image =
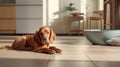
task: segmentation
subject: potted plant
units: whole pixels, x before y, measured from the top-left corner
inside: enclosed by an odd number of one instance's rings
[[[67,10],[73,12],[71,11],[77,10],[74,6],[73,2],[72,4],[71,2],[68,7],[66,7]]]
[[[74,13],[73,11],[77,10],[74,6],[73,2],[72,4],[71,2],[67,8],[66,6],[66,10],[70,12],[70,15],[75,16],[79,15],[77,14],[79,13]]]

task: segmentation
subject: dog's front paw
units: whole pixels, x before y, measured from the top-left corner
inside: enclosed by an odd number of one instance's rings
[[[48,50],[47,54],[54,54],[55,52],[56,51],[49,49],[51,50]]]
[[[46,48],[42,48],[44,49],[41,49],[37,52],[41,53],[52,54],[56,53],[54,52],[56,51]]]
[[[62,50],[53,46],[52,45],[49,49],[53,50],[57,53],[61,53],[62,51]]]
[[[60,49],[56,49],[56,53],[61,53],[63,51]]]

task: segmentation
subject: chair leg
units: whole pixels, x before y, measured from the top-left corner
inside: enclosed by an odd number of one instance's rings
[[[78,30],[79,34],[80,36],[80,31],[81,33],[80,28],[80,21],[82,20],[78,21],[79,32]]]
[[[83,31],[84,29],[84,19],[83,22],[82,26],[83,24]]]
[[[91,30],[91,26],[92,24],[90,19],[90,21],[90,28]]]
[[[102,28],[102,20],[100,21],[101,23],[101,30]]]
[[[86,23],[86,29],[88,29],[88,18],[87,16]]]
[[[69,22],[69,34],[71,37],[71,22]]]

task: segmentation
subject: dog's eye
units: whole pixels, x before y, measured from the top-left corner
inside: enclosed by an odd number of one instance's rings
[[[38,33],[41,35],[43,35],[43,33]]]
[[[49,32],[45,32],[48,34],[49,34]]]
[[[49,33],[46,29],[45,32],[46,34],[50,34]]]

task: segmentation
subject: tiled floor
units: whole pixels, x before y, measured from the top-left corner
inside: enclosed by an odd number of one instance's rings
[[[55,46],[60,48],[64,51],[60,54],[55,54],[51,55],[47,54],[38,53],[23,51],[7,50],[0,50],[0,67],[120,67],[120,47],[112,46],[105,46],[95,45],[91,45],[91,44],[86,38],[82,36],[76,37],[64,37],[58,36],[56,39],[55,43],[50,45],[55,45]],[[0,35],[0,45],[1,47],[5,45],[11,45],[14,40],[17,37],[1,37]]]

